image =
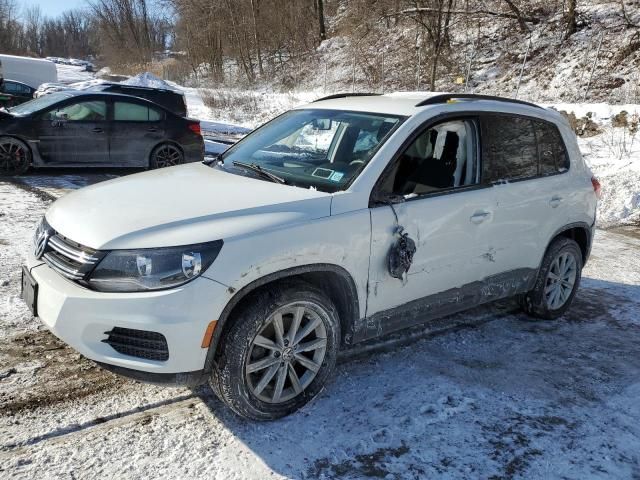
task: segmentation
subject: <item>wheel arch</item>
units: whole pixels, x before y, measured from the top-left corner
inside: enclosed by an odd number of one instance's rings
[[[576,222],[564,226],[556,231],[548,243],[544,253],[545,255],[554,240],[560,237],[568,238],[576,241],[582,253],[582,259],[583,265],[586,264],[590,254],[592,242],[593,232],[592,226],[590,226],[584,222]]]
[[[334,303],[338,312],[342,334],[341,342],[344,342],[345,333],[351,331],[354,323],[360,316],[359,299],[356,285],[351,275],[342,267],[332,264],[314,264],[294,267],[271,273],[252,282],[237,291],[227,303],[218,319],[210,347],[207,352],[204,369],[205,373],[210,373],[214,365],[219,343],[233,322],[228,321],[243,299],[259,290],[273,285],[283,281],[299,280],[315,286],[324,291]]]

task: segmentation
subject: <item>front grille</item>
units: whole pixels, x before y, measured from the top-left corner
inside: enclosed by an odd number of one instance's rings
[[[82,281],[90,273],[104,256],[104,253],[79,244],[59,234],[54,234],[49,239],[44,253],[42,259],[53,269],[65,277],[75,281]]]
[[[157,332],[148,331],[117,327],[115,327],[110,331],[104,333],[109,336],[101,342],[109,344],[113,349],[122,354],[151,360],[164,361],[168,360],[169,354],[166,338],[161,334]]]

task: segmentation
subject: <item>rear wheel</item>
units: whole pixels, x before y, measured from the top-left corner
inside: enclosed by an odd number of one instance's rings
[[[20,140],[12,137],[0,137],[0,175],[20,175],[27,172],[31,164],[31,153],[27,145]]]
[[[263,291],[247,299],[247,306],[234,315],[232,326],[220,342],[220,355],[210,381],[214,390],[229,407],[241,416],[257,420],[273,420],[294,412],[314,397],[319,392],[334,368],[340,336],[339,320],[334,306],[323,292],[305,283],[292,283],[276,287],[271,291]]]
[[[150,163],[150,167],[153,169],[173,166],[184,163],[184,157],[180,148],[172,144],[163,144],[156,147],[151,154]]]
[[[541,265],[534,289],[524,295],[521,302],[524,310],[532,316],[545,319],[554,319],[560,317],[570,306],[580,283],[582,267],[582,251],[576,242],[568,238],[558,238],[552,242],[547,251]]]

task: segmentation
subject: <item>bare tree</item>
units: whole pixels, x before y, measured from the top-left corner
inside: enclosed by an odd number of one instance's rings
[[[520,28],[523,33],[530,31],[526,23],[520,10],[513,0],[504,0],[504,1],[515,16]]]

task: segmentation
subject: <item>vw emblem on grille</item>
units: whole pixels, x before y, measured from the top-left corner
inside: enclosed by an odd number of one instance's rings
[[[48,229],[44,229],[39,232],[35,240],[35,248],[34,252],[36,259],[40,259],[42,256],[47,246],[51,233]]]

